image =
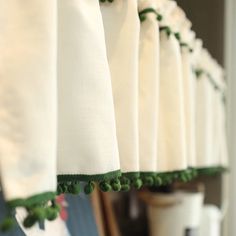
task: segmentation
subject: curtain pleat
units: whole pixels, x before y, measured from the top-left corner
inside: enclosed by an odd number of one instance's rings
[[[98,0],[94,1],[74,0],[59,0],[58,3],[58,119],[58,175],[60,175],[60,179],[73,180],[101,180],[117,176],[120,168],[117,144],[114,111],[114,107],[112,95],[110,73],[107,60],[106,53],[104,33],[101,14]]]
[[[56,0],[48,0],[46,3],[39,0],[30,1],[10,0],[8,1],[0,1],[0,114],[0,154],[1,182],[4,193],[5,199],[9,201],[17,199],[24,199],[36,195],[48,192],[55,192],[56,186],[56,145],[57,111],[56,93],[57,86],[56,69],[56,15],[57,9],[56,4]]]
[[[137,0],[117,0],[111,3],[109,2],[101,3],[101,9],[105,33],[105,37],[108,61],[111,74],[113,96],[114,101],[117,134],[121,171],[124,173],[131,174],[139,172],[138,123],[138,64],[140,21],[139,22]]]
[[[150,172],[157,172],[157,161],[158,127],[159,99],[159,30],[157,18],[156,14],[153,12],[147,14],[145,20],[141,24],[140,32],[139,53],[139,155],[140,171],[145,173]],[[156,10],[156,6],[155,1],[151,0],[148,1],[144,0],[145,1],[139,1],[139,12],[149,8]]]

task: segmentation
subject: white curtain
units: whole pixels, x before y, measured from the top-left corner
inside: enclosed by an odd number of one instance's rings
[[[160,34],[160,97],[159,126],[159,140],[158,151],[158,171],[162,172],[165,171],[171,171],[184,169],[187,167],[186,152],[185,127],[184,114],[183,80],[182,64],[181,57],[180,46],[175,36],[171,33],[170,35],[163,29]],[[163,11],[163,18],[167,20],[160,26],[164,27],[169,25],[168,18],[170,13],[168,4],[166,7],[168,14]],[[170,6],[172,7],[172,1]]]
[[[106,56],[105,40],[101,14],[98,0],[94,1],[74,0],[71,1],[63,0],[58,1],[58,118],[58,172],[61,180],[66,175],[73,180],[102,180],[105,176],[114,177],[117,175],[116,171],[120,170],[116,133],[114,111],[114,107],[112,95],[110,73]]]
[[[137,0],[116,0],[111,3],[109,2],[101,3],[101,9],[103,20],[105,35],[107,54],[111,75],[115,112],[117,133],[121,171],[124,173],[134,173],[139,171],[138,124],[138,59],[139,41],[140,23],[138,15],[138,7]]]
[[[150,12],[145,15],[145,20],[141,24],[140,32],[139,53],[139,154],[140,172],[157,172],[157,160],[158,156],[157,152],[158,136],[158,125],[159,103],[159,59],[159,29],[156,12]],[[157,7],[154,0],[143,0],[139,2],[139,13],[149,8],[156,10]]]

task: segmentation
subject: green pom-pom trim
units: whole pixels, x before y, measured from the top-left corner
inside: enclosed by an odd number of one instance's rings
[[[143,179],[143,184],[146,186],[150,187],[154,184],[154,180],[153,176],[144,176]]]
[[[72,194],[75,194],[76,195],[80,193],[80,186],[79,182],[73,182],[75,183],[70,183],[72,184],[68,185],[68,192]]]
[[[163,17],[163,16],[158,13],[154,8],[147,8],[143,9],[143,10],[139,12],[139,17],[141,22],[144,22],[142,21],[146,20],[146,14],[153,13],[156,15],[156,18],[158,21],[162,21]]]
[[[165,185],[163,186],[168,185],[172,183],[172,177],[170,173],[163,173],[160,175],[162,179],[162,185]]]
[[[122,191],[126,192],[130,190],[130,185],[126,184],[122,185],[121,186],[121,191]]]
[[[141,22],[142,22],[146,20],[146,16],[144,15],[140,15],[139,17]]]
[[[40,221],[45,219],[46,215],[45,209],[41,207],[38,207],[31,210],[32,217],[34,217],[34,218],[38,220],[36,221]]]
[[[29,215],[25,218],[23,222],[23,226],[26,228],[30,228],[31,227],[36,223],[38,222],[38,220],[35,216],[30,214],[31,215]]]
[[[157,17],[155,18],[159,21],[162,21],[163,20],[163,16],[158,13],[157,12]]]
[[[121,187],[121,191],[129,191],[130,189],[130,179],[124,176],[121,176],[120,179]]]
[[[94,182],[90,181],[84,186],[84,193],[88,195],[92,193],[95,187],[95,186]]]
[[[181,39],[180,33],[178,32],[174,33],[175,36],[178,41],[182,40]]]
[[[140,189],[142,187],[143,183],[141,179],[142,178],[134,178],[136,179],[132,179],[131,183],[134,187],[136,189]]]
[[[154,186],[161,186],[162,184],[162,178],[159,176],[157,175],[153,177],[154,179]]]
[[[188,178],[184,172],[182,173],[180,173],[179,178],[182,182],[188,182]]]
[[[68,191],[68,188],[67,183],[59,183],[57,187],[57,194],[59,195],[65,193],[69,192]]]
[[[111,186],[113,191],[117,192],[121,190],[121,184],[119,179],[117,178],[112,180],[111,181]]]
[[[60,184],[58,184],[57,189],[57,195],[59,195],[63,194],[63,190]]]
[[[99,183],[99,188],[104,192],[106,192],[111,191],[112,187],[111,186],[108,182],[109,181],[103,181]]]
[[[169,26],[162,26],[164,27],[160,27],[159,30],[161,31],[165,31],[168,37],[171,37],[169,36],[173,33],[172,32]]]
[[[0,226],[0,230],[3,232],[6,232],[12,229],[16,224],[16,222],[14,218],[12,217],[8,217],[6,218],[5,218],[3,222],[2,222]]]
[[[51,208],[46,208],[45,210],[46,214],[46,218],[48,221],[52,221],[56,219],[58,217],[58,213],[57,209],[50,207]]]

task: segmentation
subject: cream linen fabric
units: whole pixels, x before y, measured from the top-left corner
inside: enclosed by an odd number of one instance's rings
[[[187,158],[188,166],[193,167],[195,166],[196,159],[195,134],[195,128],[196,130],[195,123],[195,93],[196,81],[193,75],[192,58],[192,56],[188,48],[184,47],[183,49],[182,47],[182,59],[183,77],[184,89],[183,87],[184,93],[184,101],[185,121],[186,131],[185,135],[186,141],[186,146]]]
[[[48,191],[56,191],[56,128],[57,124],[56,113],[56,13],[57,9],[56,4],[56,0],[43,1],[39,0],[28,1],[14,0],[1,0],[0,3],[0,116],[0,156],[1,180],[4,193],[6,200],[11,200],[21,198],[25,198]]]
[[[137,0],[117,0],[111,3],[107,2],[101,4],[101,10],[103,18],[103,22],[104,26],[108,60],[111,73],[112,85],[114,101],[117,133],[121,168],[123,173],[139,171],[138,136],[138,62],[139,58],[138,54],[139,46],[139,41],[140,21],[138,17],[138,11]]]
[[[182,66],[180,49],[178,41],[172,33],[168,38],[166,32],[162,31],[160,34],[160,105],[159,124],[158,165],[158,171],[169,171],[185,169],[187,167],[186,154],[185,129],[184,116],[183,83]],[[166,14],[163,18],[168,19]]]
[[[155,0],[157,8],[158,14],[159,12],[162,16],[162,19],[159,24],[161,25],[159,26],[170,26],[170,18],[169,18],[171,14],[176,7],[176,5],[177,5],[175,1],[163,0]]]
[[[223,97],[220,86],[221,87],[219,79],[219,74],[218,69],[214,62],[213,58],[208,54],[207,55],[207,59],[208,63],[207,65],[209,73],[213,82],[217,87],[217,90],[213,84],[212,85],[214,89],[213,100],[212,110],[213,114],[213,118],[212,122],[213,126],[212,132],[213,146],[213,153],[212,157],[214,160],[214,166],[218,166],[221,164],[220,161],[221,138],[220,135],[221,135],[220,131],[221,127],[221,107],[223,102],[222,99],[222,95]]]
[[[139,54],[139,147],[140,169],[141,172],[155,172],[157,164],[157,141],[158,127],[159,97],[159,35],[158,22],[154,13],[150,13],[146,15],[146,20],[141,23],[140,35]],[[139,0],[139,11],[148,8],[156,8],[154,0]]]
[[[208,77],[204,72],[197,80],[196,91],[196,167],[205,167],[214,166],[214,154],[213,135],[214,123],[213,125],[214,113],[213,104],[215,91],[213,86]],[[202,68],[204,71],[207,67],[207,62],[206,58],[204,54],[204,49],[199,56],[199,63],[198,68]]]
[[[98,0],[91,1],[79,0],[59,0],[58,3],[58,99],[59,110],[58,139],[58,174],[88,175],[101,174],[105,174],[109,172],[118,170],[120,168],[117,144],[114,113],[114,106],[113,102],[109,69],[106,54],[104,32],[102,24],[102,19]],[[92,176],[88,177],[92,180]]]
[[[190,51],[189,47],[184,46],[180,48],[181,50],[183,81],[183,86],[184,108],[185,132],[186,151],[187,157],[187,165],[193,167],[195,164],[195,106],[195,79],[193,76],[193,72],[192,65],[193,67],[192,58],[192,54]],[[190,31],[191,23],[187,20],[183,11],[177,5],[171,14],[170,21],[171,30],[175,32],[180,34],[180,41],[189,45],[190,46],[194,38],[195,34]]]
[[[215,117],[214,119],[215,125],[213,137],[215,142],[214,144],[215,148],[214,147],[216,161],[216,165],[219,166],[227,167],[228,165],[228,152],[227,148],[226,127],[226,121],[225,117],[226,113],[225,105],[223,97],[225,96],[226,88],[224,78],[224,73],[222,69],[218,64],[212,57],[211,59],[211,73],[213,74],[215,83],[217,84],[218,88],[215,93],[215,97],[214,101],[215,105]]]
[[[184,105],[186,133],[185,134],[186,142],[187,162],[189,167],[194,167],[196,163],[196,142],[195,138],[196,136],[195,132],[196,128],[195,123],[196,125],[195,116],[196,116],[195,111],[195,106],[196,102],[195,101],[196,79],[193,73],[193,52],[190,52],[190,48],[192,49],[192,43],[195,37],[195,33],[192,32],[189,27],[190,25],[185,21],[180,28],[181,40],[189,46],[189,47],[182,47],[181,51],[182,59],[183,81],[184,101]]]

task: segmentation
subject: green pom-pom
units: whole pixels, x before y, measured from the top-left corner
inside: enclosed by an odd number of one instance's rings
[[[191,48],[189,48],[189,52],[192,53],[193,51],[193,49]]]
[[[122,191],[126,192],[130,190],[130,185],[126,184],[125,184],[121,186],[121,191]]]
[[[117,191],[116,192],[121,190],[121,184],[119,180],[120,179],[113,179],[111,182],[111,186],[113,191]]]
[[[46,218],[48,221],[52,221],[56,219],[58,215],[58,211],[56,209],[52,208],[48,207],[50,208],[46,208],[45,210],[46,214]]]
[[[67,183],[59,183],[57,189],[58,196],[59,195],[65,193],[68,191],[67,188]]]
[[[152,186],[154,184],[154,180],[152,176],[145,176],[143,180],[144,184],[144,185],[148,186]]]
[[[139,17],[141,22],[142,22],[146,20],[146,16],[144,14],[140,14],[140,16]]]
[[[180,41],[181,37],[179,32],[177,32],[174,34],[177,40]]]
[[[132,181],[132,185],[133,185],[135,189],[140,189],[141,188],[143,183],[141,179],[140,178],[136,178]]]
[[[108,2],[112,3],[114,1],[112,0],[108,0]]]
[[[192,174],[194,178],[198,176],[198,173],[196,169],[192,169]]]
[[[191,181],[193,178],[192,173],[190,172],[186,172],[185,175],[186,175],[187,181]]]
[[[159,14],[158,13],[156,18],[158,21],[162,21],[163,17],[163,16]]]
[[[121,189],[121,184],[113,184],[112,186],[112,190],[116,192],[119,192]]]
[[[100,0],[100,2],[104,3],[106,0]]]
[[[120,176],[121,190],[122,191],[129,191],[130,189],[130,179],[124,176],[122,176],[121,178]]]
[[[162,178],[158,176],[155,176],[154,179],[154,185],[157,186],[161,186],[162,184]]]
[[[58,184],[57,189],[57,195],[59,195],[63,194],[63,189],[60,184]]]
[[[32,213],[31,213],[34,218],[38,220],[36,221],[39,221],[45,219],[46,215],[45,210],[44,208],[37,207],[39,208],[32,209]]]
[[[51,207],[54,209],[59,213],[61,210],[61,206],[59,204],[55,204]]]
[[[172,33],[170,28],[168,27],[166,27],[166,31],[168,38],[171,34]]]
[[[13,228],[15,225],[15,219],[12,217],[9,217],[5,218],[3,222],[2,222],[0,226],[0,230],[3,232],[6,232]]]
[[[89,181],[85,186],[84,189],[84,193],[87,194],[91,194],[93,191],[95,187],[95,184],[93,182]]]
[[[164,174],[162,178],[162,181],[163,185],[168,185],[172,183],[172,176],[171,178],[170,174]]]
[[[105,181],[103,181],[99,183],[99,185],[100,189],[104,192],[107,192],[111,190],[112,189],[111,185],[107,182]]]
[[[33,216],[35,215],[30,215],[32,214],[29,215],[24,219],[23,224],[25,228],[30,228],[31,227],[38,221],[36,217]]]
[[[179,174],[177,173],[173,173],[172,178],[176,180],[179,178]]]
[[[180,173],[179,177],[182,182],[187,182],[188,181],[186,177],[185,173]]]
[[[121,184],[124,185],[122,184],[130,185],[130,179],[124,176],[123,175],[120,179]]]
[[[80,184],[76,182],[77,183],[72,183],[72,184],[68,186],[68,192],[72,194],[75,194],[76,195],[80,193]]]

